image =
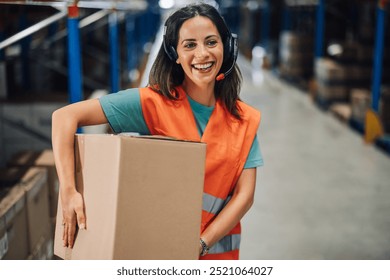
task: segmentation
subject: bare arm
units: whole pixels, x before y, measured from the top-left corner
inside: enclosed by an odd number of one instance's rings
[[[92,125],[107,123],[107,120],[100,105],[99,100],[93,99],[72,104],[56,110],[52,115],[52,143],[55,162],[60,184],[60,194],[63,211],[63,221],[64,227],[63,236],[64,246],[68,246],[72,248],[74,244],[74,237],[77,223],[80,229],[84,229],[86,225],[83,200],[81,194],[77,192],[75,183],[74,162],[74,136],[78,127]]]
[[[256,168],[251,168],[249,169],[244,169],[239,178],[232,197],[230,201],[201,235],[201,237],[206,243],[210,247],[218,241],[233,229],[250,208],[253,205],[256,180]]]

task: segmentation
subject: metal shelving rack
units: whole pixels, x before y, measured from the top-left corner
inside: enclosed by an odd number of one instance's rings
[[[137,69],[145,52],[143,46],[153,36],[159,25],[155,16],[159,16],[158,1],[133,0],[129,1],[0,1],[0,6],[6,6],[10,10],[15,10],[22,14],[19,18],[13,17],[12,30],[6,31],[18,30],[16,34],[11,35],[5,32],[0,19],[0,73],[4,79],[0,84],[0,99],[7,100],[11,97],[21,94],[26,95],[37,90],[31,84],[30,74],[47,79],[43,73],[36,73],[28,70],[39,66],[32,65],[30,60],[34,59],[41,68],[60,77],[60,86],[54,85],[60,91],[68,85],[67,95],[69,104],[84,100],[84,89],[90,89],[94,90],[103,89],[112,93],[119,92],[123,76],[126,83],[135,83],[129,77],[129,73]],[[2,122],[11,126],[17,130],[34,138],[49,146],[51,142],[50,136],[38,129],[33,129],[21,122],[17,122],[4,117]],[[109,74],[98,78],[104,80],[109,77],[108,85],[88,77],[92,73],[83,73],[83,57],[98,64],[101,72],[107,65]],[[106,25],[108,41],[102,42],[103,52],[93,46],[88,46],[89,36],[99,34]],[[18,68],[18,76],[7,86],[7,67]],[[26,19],[31,10],[39,13],[38,17],[34,19],[34,23],[29,23]],[[61,49],[61,59],[52,61],[51,55],[55,49]],[[9,51],[19,49],[20,53],[12,57],[6,55]],[[120,45],[124,43],[125,48],[121,51]],[[86,34],[85,38],[81,38],[81,34]],[[46,83],[39,86],[46,88]],[[83,129],[79,129],[77,133],[81,133]],[[30,38],[40,38],[34,41]],[[92,52],[86,47],[93,48]],[[127,53],[127,60],[123,59]],[[8,90],[12,88],[17,92]],[[124,39],[120,35],[124,34]],[[17,64],[12,63],[17,60]]]
[[[120,80],[119,66],[120,62],[119,54],[118,31],[119,20],[125,12],[130,15],[127,20],[135,20],[134,14],[141,13],[148,10],[148,1],[140,0],[133,0],[131,1],[0,1],[0,4],[17,5],[22,5],[45,6],[56,8],[59,12],[33,25],[6,39],[0,41],[0,62],[5,59],[4,50],[8,47],[17,43],[44,28],[65,18],[67,22],[67,30],[57,35],[57,40],[67,35],[68,49],[68,66],[69,102],[73,103],[83,99],[82,86],[83,82],[80,37],[80,29],[100,20],[108,15],[110,56],[110,84],[111,92],[115,92],[119,90]],[[98,11],[87,17],[82,19],[80,17],[79,9],[98,9]],[[128,42],[134,41],[134,38],[128,38]],[[130,30],[127,35],[135,35]],[[0,30],[0,40],[3,37]],[[126,27],[131,26],[128,21]],[[134,68],[134,63],[130,66]]]
[[[387,10],[389,2],[388,0],[377,0],[376,17],[376,22],[374,44],[373,67],[371,85],[371,110],[369,114],[374,115],[374,121],[368,121],[367,116],[364,124],[352,124],[353,127],[359,126],[358,130],[364,131],[366,142],[371,142],[376,140],[376,143],[383,147],[388,152],[390,152],[390,143],[388,135],[384,135],[383,129],[380,124],[379,111],[379,105],[381,96],[382,72],[384,57],[385,25],[386,27]],[[318,0],[316,22],[315,53],[315,57],[318,58],[324,57],[324,44],[325,24],[326,0]],[[375,134],[370,136],[366,133]],[[367,139],[373,137],[376,139]]]
[[[378,3],[376,19],[376,26],[375,41],[373,63],[372,92],[372,109],[378,113],[379,108],[380,89],[382,73],[383,59],[384,37],[385,22],[387,17],[386,6],[389,2],[386,0],[378,0]],[[318,0],[317,12],[316,31],[315,51],[316,58],[324,57],[324,38],[325,20],[326,0]]]

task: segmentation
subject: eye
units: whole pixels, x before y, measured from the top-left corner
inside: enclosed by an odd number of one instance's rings
[[[197,44],[193,42],[189,42],[185,44],[184,47],[184,48],[189,49],[191,49],[195,47],[196,45]]]
[[[212,47],[216,46],[218,42],[216,41],[218,40],[209,40],[208,42],[207,40],[207,45],[211,47]]]
[[[207,46],[208,45],[212,47],[216,45],[217,44],[218,44],[217,40],[211,40],[207,42]]]

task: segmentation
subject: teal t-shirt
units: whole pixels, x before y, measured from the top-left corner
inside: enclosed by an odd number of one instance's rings
[[[139,92],[138,88],[134,88],[121,91],[120,92],[104,96],[99,99],[103,110],[111,127],[115,133],[130,132],[137,132],[142,135],[151,135],[143,116]],[[208,107],[198,103],[188,96],[188,99],[193,112],[200,136],[202,136],[211,115],[215,107]],[[258,140],[256,135],[251,147],[251,149],[245,164],[244,168],[254,168],[263,165],[263,160]]]

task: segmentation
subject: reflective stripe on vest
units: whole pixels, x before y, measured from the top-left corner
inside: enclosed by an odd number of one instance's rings
[[[216,197],[206,193],[203,193],[203,210],[212,214],[217,215],[230,200],[232,196],[228,196],[226,200]]]
[[[239,249],[240,244],[241,236],[240,234],[234,234],[232,235],[227,235],[212,246],[209,251],[210,254],[216,254],[223,253]],[[209,213],[216,215],[219,213],[230,200],[233,196],[229,196],[224,200],[206,193],[203,193],[203,210]]]
[[[209,251],[209,254],[214,254],[223,253],[235,250],[238,250],[240,246],[241,236],[240,234],[235,234],[231,235],[228,235],[224,237],[219,241],[212,246]]]

